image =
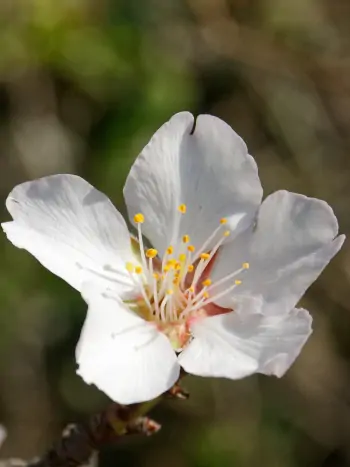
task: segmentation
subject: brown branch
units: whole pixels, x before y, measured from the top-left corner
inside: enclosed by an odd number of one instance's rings
[[[100,451],[104,446],[116,443],[121,436],[140,433],[138,434],[150,435],[156,432],[160,429],[160,425],[153,420],[147,417],[134,417],[135,412],[137,412],[138,406],[121,406],[114,404],[105,411],[91,417],[87,423],[76,424],[68,426],[64,431],[60,440],[58,440],[44,456],[33,460],[27,463],[27,467],[71,467],[81,465],[87,463],[95,451]],[[114,431],[112,419],[119,424],[119,432]]]
[[[60,439],[50,448],[46,454],[39,458],[26,462],[20,459],[11,459],[0,462],[0,467],[75,467],[81,465],[88,464],[94,453],[100,451],[104,446],[116,443],[120,437],[133,434],[142,434],[148,436],[157,432],[161,427],[157,422],[144,415],[163,399],[163,396],[151,401],[127,406],[114,403],[101,412],[90,417],[87,422],[69,425],[63,432]],[[188,393],[177,383],[164,396],[177,399],[188,399]]]

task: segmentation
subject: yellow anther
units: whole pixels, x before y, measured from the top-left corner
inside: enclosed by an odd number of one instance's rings
[[[186,256],[187,255],[183,253],[179,255],[179,261],[181,262],[185,262],[187,258]]]
[[[187,206],[184,204],[180,204],[182,205],[179,205],[178,209],[180,213],[185,214],[187,210]]]
[[[242,264],[242,268],[245,269],[249,269],[250,265],[248,262],[246,262]]]
[[[153,278],[158,281],[160,278],[159,274],[157,273],[153,273]]]
[[[136,274],[140,274],[144,271],[143,270],[141,266],[136,266],[135,268],[135,272]]]
[[[176,285],[178,285],[180,281],[181,280],[177,277],[176,276],[173,280],[173,284]]]
[[[189,243],[190,239],[190,236],[188,235],[184,235],[182,238],[183,243]]]
[[[125,266],[127,271],[131,273],[134,272],[135,267],[134,266],[131,262],[127,262]]]
[[[189,245],[187,248],[188,251],[193,252],[195,251],[195,247],[193,245]]]
[[[241,280],[235,280],[235,285],[239,285],[243,282]]]
[[[194,269],[194,267],[191,263],[190,266],[189,264],[187,268],[188,272],[192,272]]]
[[[134,218],[134,222],[138,224],[140,224],[144,223],[144,215],[140,213],[136,213],[138,214],[135,214]]]
[[[168,289],[166,292],[167,295],[171,295],[175,292],[171,289]]]
[[[225,218],[221,218],[220,220],[220,224],[222,224],[222,225],[227,223],[227,219]]]
[[[146,256],[149,258],[153,258],[157,256],[158,252],[156,249],[151,248],[146,251]]]
[[[194,287],[192,286],[191,287],[190,286],[188,290],[190,293],[194,293],[195,291]]]
[[[203,286],[210,286],[212,282],[211,279],[207,278],[209,279],[204,280],[202,283]]]
[[[169,272],[172,267],[171,265],[165,265],[163,269],[163,270],[165,273]]]
[[[176,259],[169,259],[166,264],[171,267],[174,267],[177,263]]]
[[[168,255],[174,254],[173,253],[173,247],[171,246],[169,246],[166,251]]]
[[[209,299],[210,294],[206,291],[203,293],[203,297],[207,299],[208,297]]]
[[[201,259],[206,260],[208,260],[210,256],[211,255],[207,253],[203,253],[200,255]]]
[[[174,265],[175,270],[180,270],[181,268],[181,264],[182,263],[178,262]]]
[[[226,230],[223,235],[225,236],[223,237],[227,237],[232,233],[228,230]]]

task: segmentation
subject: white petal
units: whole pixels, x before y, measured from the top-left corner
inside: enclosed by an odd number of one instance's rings
[[[256,165],[252,157],[248,155],[245,143],[227,124],[218,118],[208,115],[200,115],[196,121],[194,132],[192,132],[194,121],[190,113],[184,112],[175,115],[157,131],[149,143],[143,150],[132,167],[125,186],[124,193],[131,220],[136,212],[142,212],[146,218],[143,228],[145,234],[155,247],[163,253],[167,246],[185,234],[189,234],[192,242],[198,249],[205,241],[219,224],[221,217],[227,217],[232,229],[245,227],[252,219],[261,200],[262,192]],[[181,215],[177,209],[180,204],[187,204],[187,214]]]
[[[176,382],[179,376],[179,367],[176,356],[167,337],[158,331],[152,324],[148,323],[132,312],[121,302],[115,298],[106,296],[88,284],[83,292],[85,300],[89,303],[88,313],[77,348],[76,356],[79,367],[77,373],[89,384],[93,383],[113,400],[119,403],[128,404],[150,400],[165,392]]]
[[[213,282],[240,268],[243,262],[250,262],[250,268],[240,278],[243,282],[233,291],[234,295],[242,295],[263,296],[265,304],[264,312],[268,311],[272,313],[287,312],[294,307],[306,290],[316,279],[335,254],[339,251],[346,237],[340,236],[333,241],[338,231],[337,220],[327,203],[300,195],[283,191],[279,191],[269,196],[263,203],[259,212],[256,227],[243,233],[233,242],[224,246],[218,257],[213,274]],[[231,299],[230,295],[219,300],[220,306],[227,306]]]
[[[17,247],[26,249],[40,261],[46,268],[66,281],[79,291],[83,278],[90,274],[89,270],[96,271],[91,277],[97,280],[106,280],[108,284],[124,292],[132,291],[134,287],[125,269],[125,262],[134,259],[131,251],[130,238],[124,219],[107,197],[81,178],[74,175],[55,175],[19,185],[8,196],[6,206],[15,221],[3,223],[2,227],[10,241]],[[110,265],[117,271],[114,275],[108,270]]]
[[[6,428],[2,425],[0,423],[0,449],[1,447],[5,441],[7,437],[8,434]]]
[[[312,319],[307,311],[295,309],[288,314],[280,316],[265,316],[259,310],[258,301],[244,300],[244,306],[239,305],[235,311],[225,314],[207,318],[195,322],[191,328],[194,339],[179,357],[180,364],[187,372],[202,376],[226,377],[232,379],[239,379],[257,372],[267,374],[271,374],[281,377],[288,369],[299,354],[304,344],[311,333],[311,325]]]

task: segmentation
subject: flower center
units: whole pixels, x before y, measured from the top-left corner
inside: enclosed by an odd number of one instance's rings
[[[227,228],[227,218],[222,218],[217,227],[203,244],[198,248],[192,244],[189,234],[184,235],[173,245],[169,245],[165,252],[162,260],[159,259],[157,250],[153,248],[145,250],[142,235],[142,225],[146,220],[140,212],[133,217],[137,227],[141,261],[142,266],[127,262],[125,266],[133,281],[140,291],[140,297],[133,304],[144,319],[155,322],[158,328],[168,336],[176,349],[183,347],[190,337],[189,326],[190,321],[199,317],[210,315],[210,305],[225,295],[229,294],[242,282],[238,277],[243,271],[249,269],[249,263],[243,263],[239,269],[213,283],[209,276],[218,251],[231,232]],[[178,208],[178,217],[185,215],[187,210],[186,205],[182,204]]]

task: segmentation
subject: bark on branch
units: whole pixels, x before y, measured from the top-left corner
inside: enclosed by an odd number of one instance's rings
[[[158,398],[148,402],[125,406],[115,403],[112,404],[103,411],[90,417],[87,422],[74,424],[67,426],[63,432],[60,439],[41,457],[36,458],[28,462],[18,459],[0,460],[0,467],[73,467],[88,464],[93,454],[100,451],[104,446],[116,443],[120,437],[133,434],[142,434],[148,436],[157,432],[162,427],[157,422],[144,415],[162,400],[162,396]],[[189,395],[177,383],[164,396],[179,399],[186,399]]]

